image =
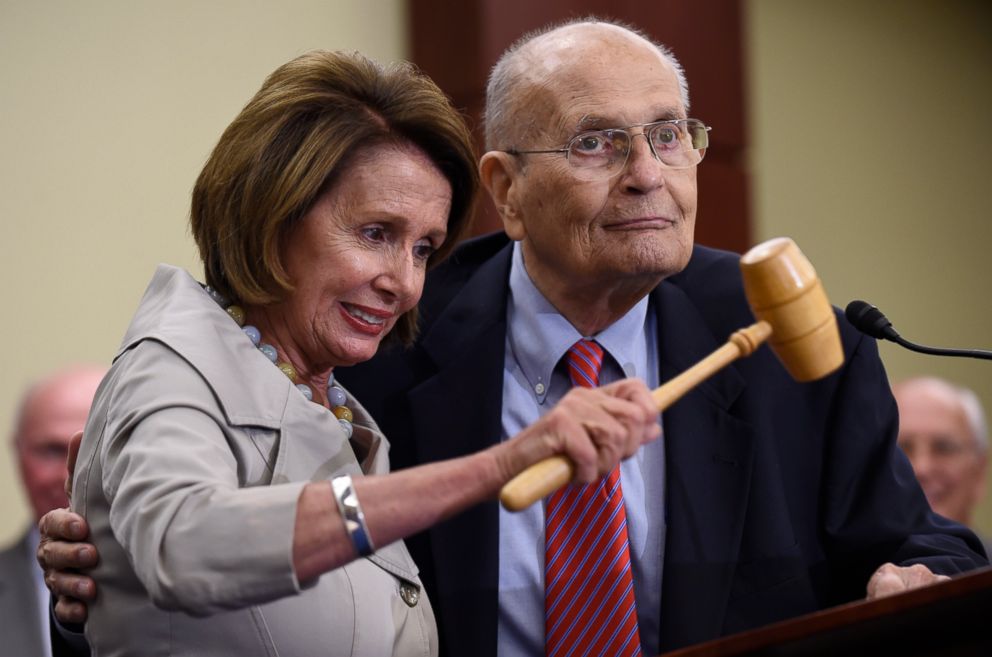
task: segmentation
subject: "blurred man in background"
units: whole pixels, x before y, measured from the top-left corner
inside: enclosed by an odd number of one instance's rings
[[[93,367],[74,367],[54,373],[29,388],[22,398],[11,436],[27,499],[31,507],[33,523],[13,544],[0,552],[0,655],[22,656],[49,655],[48,622],[48,593],[35,558],[39,537],[35,523],[49,510],[67,506],[68,501],[64,489],[67,451],[70,438],[74,433],[83,429],[94,394],[105,373],[104,369]]]
[[[899,425],[898,443],[908,457],[931,506],[939,514],[966,525],[971,525],[974,510],[985,494],[988,444],[986,419],[980,401],[973,391],[936,377],[916,377],[894,384],[893,390],[899,409]],[[991,545],[985,537],[986,552]]]

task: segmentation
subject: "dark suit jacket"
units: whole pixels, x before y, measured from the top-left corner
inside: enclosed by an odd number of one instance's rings
[[[980,543],[970,532],[931,514],[907,461],[896,448],[897,413],[874,340],[861,336],[840,319],[846,365],[837,373],[815,383],[794,383],[767,347],[721,371],[662,413],[667,462],[666,514],[667,524],[661,619],[662,648],[672,649],[863,597],[868,576],[883,562],[924,563],[937,572],[950,574],[983,565]],[[392,443],[392,469],[473,453],[500,440],[510,248],[501,233],[467,242],[429,276],[421,306],[422,334],[413,348],[385,350],[368,363],[336,372],[339,378],[373,414]],[[498,519],[496,501],[478,506],[408,541],[438,615],[443,652],[448,655],[495,655],[498,593]],[[650,295],[651,309],[657,314],[661,380],[669,380],[720,346],[732,332],[754,321],[743,294],[736,255],[696,246],[688,268],[661,283]]]
[[[43,631],[47,632],[47,627],[43,627],[43,620],[39,612],[38,595],[33,573],[38,567],[29,545],[30,535],[29,531],[23,534],[18,541],[0,552],[0,657],[39,656],[44,654]]]

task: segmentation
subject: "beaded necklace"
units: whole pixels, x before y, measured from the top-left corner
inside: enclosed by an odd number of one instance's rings
[[[238,305],[230,303],[226,298],[207,284],[204,289],[211,298],[220,305],[237,324],[252,342],[254,346],[268,358],[278,369],[284,373],[308,401],[314,401],[313,391],[309,385],[297,382],[298,375],[293,365],[285,361],[278,361],[277,349],[271,344],[261,342],[261,333],[255,326],[245,324],[246,316],[244,309]],[[338,420],[347,438],[351,438],[353,430],[353,413],[345,404],[347,397],[343,389],[334,384],[334,377],[332,372],[327,384],[326,394],[332,412]]]

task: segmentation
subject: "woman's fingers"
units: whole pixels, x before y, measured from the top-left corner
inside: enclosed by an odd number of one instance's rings
[[[558,451],[567,455],[576,466],[575,482],[589,483],[603,476],[615,467],[619,461],[634,454],[642,444],[661,435],[657,420],[658,412],[645,385],[637,380],[629,379],[598,388],[576,388],[569,392],[545,418],[550,433],[559,439]]]
[[[642,444],[660,437],[661,429],[658,419],[659,411],[646,385],[640,379],[625,379],[608,385],[600,389],[604,392],[618,399],[626,400],[632,404],[634,408],[632,412],[630,425],[631,437],[637,443],[634,447],[634,452]]]

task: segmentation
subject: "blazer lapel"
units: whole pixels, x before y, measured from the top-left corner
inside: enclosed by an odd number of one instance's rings
[[[665,650],[720,635],[742,535],[752,464],[752,434],[749,426],[731,415],[729,409],[746,385],[732,365],[713,375],[662,413],[666,448],[666,542],[662,592],[661,643]],[[687,369],[721,345],[728,336],[713,336],[691,301],[675,284],[662,283],[651,296],[658,318],[661,380],[666,381]]]
[[[505,322],[510,251],[508,247],[477,270],[424,335],[421,345],[438,370],[410,391],[407,396],[412,412],[418,462],[423,463],[471,454],[501,441],[502,387],[506,331]],[[444,620],[440,628],[448,654],[495,654],[498,606],[498,509],[495,501],[477,506],[429,530],[436,585],[433,601]]]

